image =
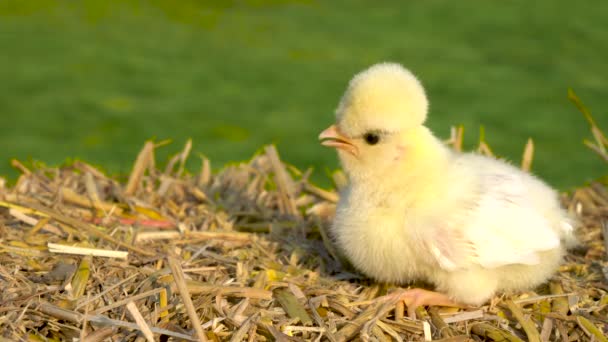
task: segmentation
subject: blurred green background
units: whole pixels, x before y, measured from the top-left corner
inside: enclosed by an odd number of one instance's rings
[[[175,142],[161,151],[177,153],[188,137],[194,140],[193,152],[207,155],[216,169],[228,162],[248,158],[265,143],[276,143],[283,159],[301,168],[315,166],[316,181],[326,180],[326,171],[337,167],[335,152],[317,144],[317,134],[333,121],[333,111],[351,75],[374,63],[387,60],[403,63],[423,80],[431,101],[430,126],[440,137],[447,137],[450,125],[465,124],[468,147],[475,145],[480,125],[485,127],[488,143],[500,154],[518,163],[527,137],[534,138],[536,145],[534,172],[564,190],[607,173],[605,163],[583,146],[582,140],[590,135],[586,121],[565,96],[571,86],[595,115],[601,126],[608,128],[608,95],[608,1],[575,2],[562,0],[522,1],[329,1],[227,0],[206,1],[132,0],[118,1],[4,0],[0,2],[0,175],[15,176],[9,165],[10,157],[59,164],[74,156],[102,167],[113,174],[126,174],[146,138],[171,139]]]

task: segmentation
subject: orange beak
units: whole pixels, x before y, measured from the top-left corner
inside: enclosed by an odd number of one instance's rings
[[[347,152],[352,154],[354,156],[358,156],[358,151],[357,147],[353,144],[351,140],[345,137],[339,133],[335,125],[332,125],[319,134],[319,139],[323,146],[333,147],[339,149],[341,149]]]

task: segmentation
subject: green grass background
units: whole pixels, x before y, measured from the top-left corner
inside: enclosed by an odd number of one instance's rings
[[[565,96],[571,86],[607,129],[608,86],[608,1],[573,2],[564,0],[518,1],[297,1],[125,1],[0,0],[0,175],[15,176],[9,165],[9,158],[34,159],[57,165],[74,156],[102,166],[113,174],[126,174],[146,138],[171,139],[176,143],[162,150],[176,152],[189,137],[194,141],[194,152],[207,155],[216,169],[229,161],[247,159],[263,144],[276,143],[283,159],[301,168],[315,166],[317,180],[326,179],[325,172],[338,166],[334,152],[317,144],[317,134],[333,121],[333,111],[351,75],[374,63],[387,60],[403,63],[419,76],[427,88],[431,103],[429,125],[439,136],[447,137],[450,125],[465,124],[468,147],[475,145],[480,124],[485,127],[488,143],[500,154],[518,163],[526,138],[534,137],[536,145],[534,172],[564,190],[606,173],[606,164],[583,146],[582,140],[590,135],[585,120]]]

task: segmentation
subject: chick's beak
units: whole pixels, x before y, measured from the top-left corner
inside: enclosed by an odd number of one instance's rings
[[[341,149],[352,154],[352,155],[357,156],[358,152],[357,147],[353,144],[351,140],[345,137],[339,133],[335,125],[332,125],[319,134],[319,139],[323,146],[333,147],[339,149]]]

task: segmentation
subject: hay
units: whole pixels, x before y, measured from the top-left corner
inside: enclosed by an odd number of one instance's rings
[[[567,256],[558,274],[536,291],[500,295],[483,307],[469,310],[430,307],[417,310],[418,321],[403,317],[403,305],[372,300],[390,291],[392,286],[371,283],[350,270],[330,243],[325,230],[332,217],[338,193],[321,189],[307,181],[311,171],[302,172],[281,162],[275,147],[269,146],[247,163],[228,166],[213,176],[208,161],[203,159],[200,174],[187,174],[184,166],[191,148],[190,142],[161,171],[154,160],[155,143],[147,142],[138,156],[127,183],[123,184],[81,161],[59,168],[40,167],[31,170],[16,160],[12,164],[22,172],[14,187],[0,181],[0,340],[55,341],[164,341],[175,340],[198,341],[344,341],[348,340],[399,341],[437,340],[446,341],[608,341],[604,336],[608,331],[608,261],[607,246],[608,192],[603,184],[593,183],[562,197],[566,207],[581,218],[580,238],[583,246]],[[449,144],[460,150],[462,144],[462,128],[454,129]],[[521,167],[530,168],[534,145],[528,142]],[[488,146],[482,141],[480,152],[492,153]],[[338,173],[336,182],[344,182]]]

